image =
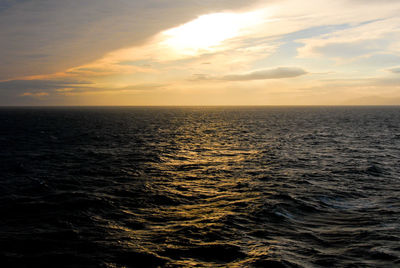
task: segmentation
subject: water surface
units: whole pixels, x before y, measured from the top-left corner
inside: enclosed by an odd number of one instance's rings
[[[0,214],[0,259],[5,267],[170,267],[193,266],[225,267],[392,267],[400,265],[400,107],[258,107],[114,108],[0,108]]]

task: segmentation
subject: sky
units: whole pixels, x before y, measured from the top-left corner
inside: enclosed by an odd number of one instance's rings
[[[246,105],[400,105],[400,0],[247,0],[145,0],[0,0],[0,105]]]

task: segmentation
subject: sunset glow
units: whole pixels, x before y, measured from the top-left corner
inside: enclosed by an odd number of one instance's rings
[[[399,50],[400,44],[400,3],[396,1],[368,1],[368,5],[356,0],[341,0],[333,2],[286,0],[273,1],[256,1],[206,6],[188,2],[184,5],[173,3],[166,5],[154,3],[138,7],[136,2],[117,1],[112,7],[97,3],[98,7],[109,11],[101,12],[79,3],[79,13],[74,5],[48,3],[46,8],[24,2],[4,8],[0,22],[8,27],[1,27],[2,40],[0,51],[4,63],[0,69],[0,92],[3,105],[72,105],[76,104],[99,105],[335,105],[358,104],[400,104]],[[32,24],[18,25],[22,13]]]
[[[256,12],[251,12],[242,14],[226,13],[219,13],[204,15],[194,20],[175,28],[162,32],[167,39],[162,43],[184,54],[194,55],[202,53],[216,51],[223,41],[239,36],[245,28],[254,27],[262,21],[261,14]]]

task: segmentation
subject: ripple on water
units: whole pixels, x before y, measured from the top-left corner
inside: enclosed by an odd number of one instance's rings
[[[399,153],[400,112],[396,107],[333,108],[323,107],[308,107],[132,108],[0,109],[0,157],[0,213],[7,216],[0,219],[0,258],[6,267],[157,267],[162,266],[239,267],[393,267],[400,264]]]

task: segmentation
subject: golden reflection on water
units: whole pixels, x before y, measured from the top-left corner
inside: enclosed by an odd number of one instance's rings
[[[244,129],[234,128],[223,120],[208,121],[205,119],[180,122],[180,127],[174,136],[170,136],[170,140],[155,140],[153,146],[162,149],[160,153],[160,161],[149,163],[143,189],[149,194],[149,204],[132,209],[123,208],[122,212],[136,221],[133,227],[121,226],[116,222],[108,222],[108,228],[113,234],[121,237],[120,242],[123,247],[165,258],[170,254],[179,254],[173,258],[175,264],[185,266],[199,266],[220,267],[218,259],[224,257],[231,267],[244,267],[252,258],[236,258],[241,254],[257,257],[268,254],[271,247],[264,242],[248,235],[250,231],[258,228],[249,218],[256,205],[261,207],[263,196],[267,191],[260,191],[260,186],[252,174],[247,173],[260,155],[259,148],[253,148],[249,143]],[[203,257],[198,258],[190,253],[191,248]],[[260,173],[260,166],[253,167]],[[122,237],[129,237],[128,241]],[[157,131],[163,132],[163,128]]]
[[[143,229],[135,230],[123,228],[123,231],[129,232],[133,241],[137,241],[146,251],[155,253],[169,249],[182,249],[186,247],[214,245],[220,243],[225,243],[219,235],[228,232],[226,224],[233,217],[240,218],[241,213],[245,219],[248,205],[260,198],[258,191],[252,191],[253,183],[247,174],[237,178],[238,171],[249,161],[258,156],[258,151],[250,148],[246,148],[235,139],[225,138],[221,138],[221,132],[217,133],[215,128],[202,123],[200,127],[191,127],[184,124],[180,133],[170,144],[176,144],[172,154],[167,151],[163,153],[159,163],[153,163],[151,168],[159,173],[146,183],[146,188],[157,196],[167,197],[171,204],[161,204],[156,207],[150,207],[138,208],[136,212],[125,210],[123,211],[137,218],[145,216]],[[235,246],[246,243],[239,232],[236,238],[232,237],[231,244]],[[182,265],[199,265],[198,261],[190,258],[185,258],[180,261]],[[139,241],[153,241],[157,239],[157,243],[141,243]]]

